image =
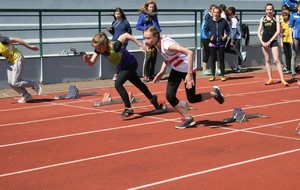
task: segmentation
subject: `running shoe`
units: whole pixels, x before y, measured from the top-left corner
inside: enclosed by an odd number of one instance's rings
[[[214,86],[213,89],[213,93],[214,91],[217,95],[218,96],[213,98],[220,104],[223,104],[225,100],[224,96],[221,92],[220,88],[218,86]]]
[[[134,114],[134,113],[133,109],[128,109],[126,108],[120,115],[121,118],[125,118],[130,116]]]
[[[207,69],[207,70],[202,71],[202,75],[211,75],[211,70]]]
[[[213,76],[209,78],[209,81],[215,81],[215,76]]]
[[[283,80],[283,81],[280,82],[284,85],[282,86],[289,86],[289,82],[288,84],[287,82]]]
[[[28,102],[32,100],[32,96],[28,93],[26,94],[18,100],[18,103],[24,103]]]
[[[182,118],[182,122],[181,123],[176,125],[175,128],[178,129],[184,129],[191,126],[195,125],[195,122],[192,117],[190,118]]]
[[[270,79],[264,83],[266,84],[264,85],[269,85],[273,84],[273,80],[271,79]]]
[[[222,81],[226,81],[226,78],[223,76],[221,76],[220,79]]]
[[[116,81],[118,77],[118,74],[114,74],[113,79],[111,80]]]

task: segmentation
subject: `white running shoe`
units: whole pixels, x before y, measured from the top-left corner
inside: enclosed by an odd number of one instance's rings
[[[118,74],[114,74],[113,79],[111,80],[116,81],[118,77]]]
[[[21,97],[18,101],[18,103],[25,103],[32,100],[32,97],[28,92],[25,96]]]

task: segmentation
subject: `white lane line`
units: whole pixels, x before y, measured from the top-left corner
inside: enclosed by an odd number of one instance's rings
[[[177,144],[189,142],[199,140],[215,137],[222,136],[229,134],[237,133],[243,130],[238,130],[236,131],[229,131],[221,133],[198,137],[186,139],[178,141],[169,142],[161,144],[153,145],[140,148],[137,148],[118,152],[102,155],[91,157],[80,159],[64,162],[59,163],[55,164],[38,167],[25,170],[22,170],[8,173],[0,174],[0,178],[3,177],[15,175],[25,173],[41,170],[67,165],[94,160],[102,158],[131,153],[146,150],[153,149],[161,147],[164,147]],[[254,129],[267,127],[275,125],[293,122],[298,121],[300,121],[300,119],[295,119],[297,120],[290,120],[282,122],[275,123],[264,125],[253,127]],[[250,128],[246,130],[250,130],[252,128]]]
[[[0,145],[0,148],[13,146],[38,142],[46,141],[51,140],[65,138],[90,134],[102,132],[129,128],[141,126],[149,124],[159,123],[166,122],[174,122],[179,121],[177,120],[181,118],[166,119],[158,118],[158,121],[140,123],[126,126],[122,126],[118,127],[104,129],[77,133],[66,135],[52,137],[40,139],[33,140],[29,141],[25,141],[7,144]],[[259,108],[277,105],[285,104],[289,103],[300,102],[300,100],[291,100],[293,101],[279,102],[269,104],[254,106],[243,108],[244,110],[248,109]],[[101,113],[103,112],[94,112],[92,113],[83,114],[54,118],[41,120],[37,120],[34,122],[51,121],[49,120],[60,119],[69,118],[81,116],[91,115]],[[222,110],[224,111],[213,112],[195,115],[193,115],[195,119],[195,117],[201,117],[216,114],[224,113],[228,112],[232,112],[232,110]],[[14,123],[10,125],[25,124],[27,123],[25,122],[21,122],[23,123]],[[248,129],[243,129],[246,130]]]
[[[130,188],[127,190],[135,190],[142,189],[155,186],[157,185],[161,185],[167,183],[180,180],[183,179],[192,177],[208,173],[226,169],[233,167],[239,166],[259,161],[268,159],[285,155],[295,153],[300,151],[300,148],[296,149],[290,150],[289,151],[281,152],[264,156],[238,162],[231,164],[226,165],[210,169],[197,172],[184,175],[172,178],[147,184],[140,186]]]

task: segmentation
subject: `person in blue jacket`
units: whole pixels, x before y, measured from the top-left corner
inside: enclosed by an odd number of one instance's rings
[[[149,0],[140,8],[139,13],[139,17],[136,25],[136,29],[142,31],[144,31],[147,27],[152,26],[156,28],[160,31],[161,31],[157,15],[157,6],[155,1],[151,0]],[[144,77],[143,81],[145,82],[149,82],[150,80],[154,78],[154,74],[156,61],[157,55],[157,51],[155,47],[151,47],[149,51],[145,52],[144,71]]]

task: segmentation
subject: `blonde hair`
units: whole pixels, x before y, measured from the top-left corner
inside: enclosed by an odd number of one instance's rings
[[[138,10],[139,14],[144,13],[149,10],[148,9],[148,8],[150,4],[154,4],[154,12],[157,12],[157,5],[155,1],[153,0],[149,0],[144,4],[143,4],[139,11]]]
[[[110,41],[107,36],[104,32],[100,32],[99,34],[94,35],[94,37],[92,39],[92,44],[96,46],[100,46],[99,45],[104,47],[107,51],[110,51]]]

